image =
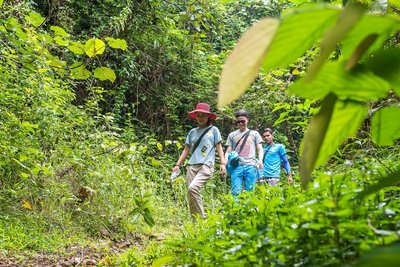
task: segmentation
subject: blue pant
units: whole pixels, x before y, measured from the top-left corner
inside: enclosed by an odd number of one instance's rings
[[[243,186],[243,182],[246,191],[252,191],[255,187],[258,173],[256,167],[252,165],[240,165],[233,169],[233,170],[231,174],[232,182],[232,195],[235,196],[239,195],[242,190]]]

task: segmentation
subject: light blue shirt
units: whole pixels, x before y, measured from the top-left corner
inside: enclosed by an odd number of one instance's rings
[[[263,151],[264,149],[264,154],[267,153],[264,158],[264,167],[263,171],[264,177],[271,177],[278,178],[280,177],[281,165],[281,161],[287,161],[286,156],[286,152],[284,146],[281,144],[273,144],[272,146],[268,145],[264,146]],[[290,171],[290,168],[286,171]],[[284,167],[287,168],[287,166]]]
[[[204,128],[194,128],[190,130],[187,136],[185,144],[189,145],[192,154],[189,160],[189,164],[205,164],[212,167],[214,166],[215,158],[215,146],[219,143],[221,143],[222,139],[220,132],[217,128],[213,126],[208,132],[208,133],[204,135],[198,146],[194,152],[192,150],[194,146],[198,139],[202,134],[208,127]]]

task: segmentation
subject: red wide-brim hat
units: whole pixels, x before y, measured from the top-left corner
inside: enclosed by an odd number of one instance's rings
[[[205,103],[198,103],[195,110],[188,112],[188,116],[192,119],[196,119],[196,112],[200,112],[204,113],[209,114],[209,118],[213,121],[215,121],[217,117],[216,114],[212,113],[209,105]]]

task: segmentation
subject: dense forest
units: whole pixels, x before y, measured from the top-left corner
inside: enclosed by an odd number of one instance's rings
[[[378,1],[228,0],[0,0],[0,214],[0,266],[351,266],[397,266],[400,261],[400,19],[399,0]],[[216,172],[202,190],[206,219],[192,220],[189,213],[185,175],[187,160],[181,167],[181,174],[175,181],[169,180],[171,172],[185,145],[186,134],[196,125],[187,115],[200,102],[209,103],[218,116],[215,125],[220,129],[224,145],[230,132],[236,129],[235,112],[244,108],[250,116],[249,128],[261,132],[264,127],[274,128],[276,141],[285,145],[295,182],[288,185],[283,173],[279,186],[257,186],[253,192],[244,192],[236,199],[231,196],[231,179]]]

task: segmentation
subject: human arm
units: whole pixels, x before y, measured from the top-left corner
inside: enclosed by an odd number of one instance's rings
[[[263,168],[263,164],[262,160],[263,162],[264,153],[263,148],[261,143],[259,143],[258,145],[257,143],[258,158],[259,160],[257,166],[258,164],[258,168],[262,169]]]
[[[184,150],[182,152],[177,162],[176,161],[176,165],[173,168],[173,172],[176,172],[178,170],[180,165],[184,162],[190,151],[190,148],[188,144],[185,144]]]
[[[221,143],[218,143],[216,146],[216,148],[218,155],[220,159],[220,172],[222,176],[223,174],[223,177],[226,173],[226,162]]]
[[[283,160],[283,165],[285,169],[287,174],[288,174],[288,182],[290,185],[293,181],[291,173],[291,168],[288,160],[286,156],[286,154],[285,154],[281,156],[282,162]]]
[[[230,146],[228,146],[225,153],[225,161],[227,165],[228,163],[228,157],[231,151],[232,151],[232,147]]]

